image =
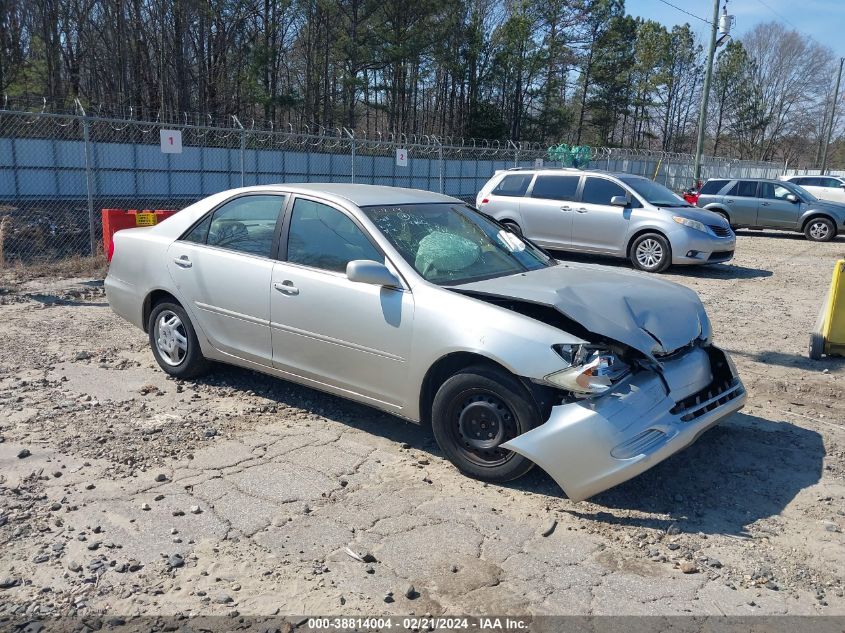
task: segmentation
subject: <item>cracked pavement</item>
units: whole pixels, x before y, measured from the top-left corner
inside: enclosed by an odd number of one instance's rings
[[[144,336],[109,312],[96,279],[30,278],[14,268],[2,275],[0,322],[0,615],[78,614],[167,615],[178,614],[581,614],[845,614],[845,481],[845,365],[840,358],[809,362],[804,349],[836,256],[842,256],[844,241],[813,245],[796,236],[741,232],[734,265],[672,271],[665,276],[699,291],[713,320],[717,343],[732,352],[750,393],[749,405],[687,449],[639,477],[586,502],[572,503],[540,469],[509,485],[489,485],[461,476],[442,456],[427,430],[357,404],[245,370],[223,367],[197,381],[173,381],[156,367]]]

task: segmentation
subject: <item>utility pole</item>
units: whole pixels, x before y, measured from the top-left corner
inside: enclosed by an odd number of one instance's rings
[[[834,120],[843,68],[843,64],[845,64],[845,56],[840,61],[839,69],[835,86],[833,101],[831,108],[831,112],[826,141],[823,150],[820,174],[825,175],[827,164],[827,159],[828,147],[831,141],[835,119]]]
[[[707,107],[712,77],[714,56],[717,45],[717,33],[719,18],[719,0],[713,0],[713,12],[711,24],[711,34],[710,43],[708,51],[707,64],[703,87],[698,126],[698,131],[694,167],[694,181],[693,186],[697,189],[701,174],[701,162],[703,151],[707,111]]]

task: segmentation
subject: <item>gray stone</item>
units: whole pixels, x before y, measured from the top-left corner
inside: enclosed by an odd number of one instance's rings
[[[168,557],[167,565],[172,569],[183,567],[184,563],[184,559],[182,555],[178,553],[174,553]]]
[[[18,452],[17,456],[19,459],[23,459],[28,457],[32,454],[30,450],[28,448],[24,448]]]

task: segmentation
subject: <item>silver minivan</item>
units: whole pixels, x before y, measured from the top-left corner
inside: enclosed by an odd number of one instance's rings
[[[515,169],[497,172],[477,195],[476,206],[483,212],[542,246],[550,249],[591,253],[628,258],[636,268],[649,272],[662,272],[672,264],[709,264],[729,261],[734,255],[735,236],[727,221],[717,214],[694,207],[665,187],[646,178],[634,175],[572,169]]]

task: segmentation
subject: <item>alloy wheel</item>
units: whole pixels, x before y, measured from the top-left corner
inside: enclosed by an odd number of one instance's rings
[[[638,262],[642,267],[649,269],[657,267],[664,257],[664,251],[662,246],[656,239],[648,238],[638,243],[635,255]]]

